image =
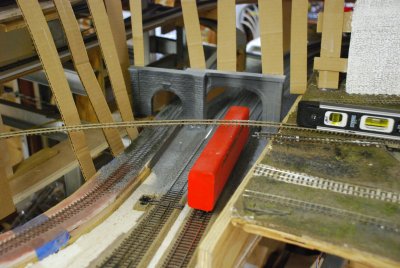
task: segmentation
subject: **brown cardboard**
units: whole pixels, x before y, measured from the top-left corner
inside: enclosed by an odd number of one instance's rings
[[[139,66],[145,66],[144,46],[143,33],[142,10],[142,5],[141,0],[130,0],[130,4],[132,25],[132,35],[134,55],[134,65]]]
[[[342,34],[344,17],[344,13],[343,9],[344,5],[344,0],[332,0],[325,2],[324,11],[324,22],[322,27],[323,31],[322,30],[321,51],[320,56],[322,59],[329,58],[338,58],[340,57],[342,38]],[[319,71],[318,88],[328,88],[337,89],[339,80],[339,72],[325,71]]]
[[[17,2],[23,14],[25,20],[30,32],[50,85],[53,92],[64,122],[67,125],[77,125],[81,124],[77,109],[74,102],[73,97],[64,73],[64,70],[60,61],[58,53],[48,26],[41,9],[37,1],[32,1],[18,0]],[[69,132],[69,137],[75,154],[81,167],[83,175],[86,180],[91,178],[96,172],[93,162],[88,150],[84,132],[83,131]]]
[[[217,69],[223,71],[236,71],[236,10],[235,6],[236,4],[234,0],[219,0],[217,8],[218,8],[218,25],[217,48]]]
[[[15,211],[15,207],[14,205],[10,188],[8,181],[9,165],[9,155],[6,140],[2,139],[0,141],[0,152],[1,150],[0,157],[0,220],[6,217]],[[0,132],[4,132],[3,124],[2,119],[0,114]]]
[[[261,41],[262,63],[262,74],[271,74],[282,75],[284,74],[283,57],[283,29],[282,0],[268,0],[270,1],[258,0],[259,8],[260,35]]]
[[[104,0],[105,3],[109,20],[116,46],[118,55],[123,73],[125,81],[127,87],[128,95],[130,95],[130,100],[132,104],[132,95],[131,88],[130,75],[128,69],[130,65],[126,36],[125,26],[123,18],[123,14],[122,3],[121,1],[109,0]]]
[[[345,33],[350,33],[351,31],[351,24],[353,12],[345,12],[343,18],[343,24],[342,31]],[[318,14],[317,29],[317,33],[322,33],[323,26],[324,14],[325,13],[321,12]]]
[[[112,123],[113,119],[111,113],[100,86],[93,71],[82,37],[79,27],[69,0],[54,0],[62,24],[64,28],[75,67],[88,95],[99,122],[104,123]],[[114,156],[124,151],[124,147],[118,131],[117,129],[103,129],[104,134]]]
[[[347,71],[348,60],[343,58],[325,58],[323,59],[319,57],[315,57],[314,60],[314,69],[317,70],[322,71],[326,71],[339,72],[346,73]]]
[[[104,4],[102,0],[87,0],[87,1],[95,26],[100,45],[107,68],[117,104],[122,118],[125,121],[134,121],[134,118],[127,91],[122,69],[118,56],[117,49],[113,37],[111,27],[109,22]],[[137,128],[131,127],[133,128],[127,128],[127,132],[131,139],[135,139],[138,134]]]
[[[203,46],[202,41],[202,37],[201,35],[199,18],[197,10],[197,5],[195,1],[191,0],[182,0],[181,2],[183,14],[186,35],[188,48],[189,53],[190,67],[196,69],[206,69],[206,65]]]
[[[307,47],[308,39],[307,41],[308,19],[308,0],[296,0],[292,2],[291,38],[292,42],[291,42],[290,65],[290,92],[293,94],[302,94],[306,92],[307,86]]]

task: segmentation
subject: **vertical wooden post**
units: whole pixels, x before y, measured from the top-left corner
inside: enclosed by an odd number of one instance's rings
[[[17,2],[20,8],[32,37],[37,51],[40,58],[49,81],[49,84],[53,92],[63,119],[66,125],[79,125],[81,122],[72,95],[70,88],[66,79],[62,65],[54,42],[40,5],[37,1],[30,1],[18,0]],[[94,165],[87,146],[85,135],[83,131],[69,132],[69,136],[73,150],[81,167],[85,179],[90,179],[96,172]]]
[[[199,20],[196,1],[190,0],[182,0],[181,2],[183,14],[185,28],[188,47],[189,55],[190,67],[197,69],[206,69],[206,65],[203,46]]]
[[[218,0],[218,21],[217,44],[217,69],[223,71],[236,71],[237,60],[236,53],[237,48],[236,41],[236,1],[232,0]]]
[[[144,46],[143,33],[142,10],[142,5],[141,0],[130,0],[131,20],[132,20],[131,25],[132,23],[132,35],[134,54],[134,65],[139,66],[144,66],[145,64],[145,57]]]
[[[87,0],[88,5],[94,22],[100,45],[110,78],[116,100],[121,116],[124,121],[134,121],[133,111],[129,99],[127,88],[118,55],[116,46],[113,37],[111,27],[109,22],[104,4],[102,0]],[[127,132],[131,139],[135,139],[138,134],[137,128],[131,127],[133,128],[127,128]]]
[[[260,35],[261,41],[262,63],[262,74],[271,74],[282,75],[284,74],[283,53],[283,29],[282,6],[282,0],[258,0],[259,8]]]
[[[294,0],[292,3],[292,11],[291,40],[294,40],[291,44],[290,63],[290,92],[293,94],[302,94],[306,92],[307,86],[307,40],[308,18],[308,0]]]
[[[321,50],[321,58],[340,58],[342,39],[343,26],[344,14],[344,0],[332,0],[328,1],[325,1],[324,10],[324,15],[322,31]],[[320,88],[330,88],[337,89],[339,85],[338,86],[339,76],[339,72],[327,71],[322,71],[322,69],[319,73],[318,86]]]

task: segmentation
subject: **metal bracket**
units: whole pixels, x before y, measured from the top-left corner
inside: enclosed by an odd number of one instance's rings
[[[192,69],[182,70],[178,70],[149,67],[141,67],[131,66],[129,70],[132,82],[134,107],[136,113],[142,115],[151,115],[152,111],[152,97],[159,91],[163,90],[172,92],[180,98],[183,108],[183,116],[186,118],[201,119],[205,118],[206,112],[206,96],[213,88],[220,87],[228,88],[230,90],[247,90],[256,94],[261,100],[263,107],[262,119],[266,121],[280,121],[281,117],[281,106],[285,76],[278,76],[241,72],[224,72],[213,70],[196,70]]]

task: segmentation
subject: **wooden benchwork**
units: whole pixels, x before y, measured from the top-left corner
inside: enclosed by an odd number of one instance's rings
[[[260,163],[290,172],[306,174],[303,178],[321,178],[328,181],[332,187],[312,186],[291,180],[283,181],[265,173],[254,173],[254,166],[249,172],[213,225],[199,247],[198,261],[199,267],[210,267],[233,266],[248,253],[247,249],[254,245],[261,236],[310,249],[314,249],[341,257],[352,262],[373,267],[400,267],[398,215],[389,211],[400,211],[400,202],[380,199],[366,195],[362,196],[355,192],[340,191],[332,186],[344,187],[345,184],[358,185],[357,187],[371,187],[376,191],[389,192],[396,197],[400,191],[398,176],[400,168],[399,162],[387,150],[379,148],[334,144],[317,144],[269,142],[256,163]],[[320,92],[316,85],[316,78],[314,74],[306,94],[298,99],[312,100],[318,98],[328,98],[336,92]],[[285,122],[295,123],[296,102]],[[297,135],[287,130],[280,130],[284,134]],[[335,159],[334,154],[341,155]],[[381,223],[372,224],[376,220]],[[379,170],[378,174],[373,172]]]
[[[79,167],[78,162],[75,157],[68,140],[66,140],[51,148],[52,150],[57,152],[57,154],[50,158],[48,160],[37,165],[28,171],[22,174],[18,174],[10,178],[10,182],[9,182],[14,203],[17,204],[37,191],[48,185],[74,169]],[[108,144],[103,135],[101,130],[89,130],[85,132],[87,139],[91,157],[93,158],[101,154],[104,150],[108,148]]]

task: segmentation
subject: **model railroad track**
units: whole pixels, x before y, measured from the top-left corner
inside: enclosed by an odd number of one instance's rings
[[[207,140],[205,137],[197,144],[192,152],[189,156],[184,157],[184,163],[180,167],[176,165],[170,174],[174,174],[175,180],[170,188],[161,198],[158,202],[151,202],[156,205],[151,209],[139,223],[112,253],[106,257],[99,267],[129,267],[146,266],[147,264],[143,262],[154,242],[163,230],[166,223],[170,221],[174,210],[183,208],[182,201],[187,192],[187,179],[190,168],[198,157]],[[229,105],[248,105],[253,107],[252,113],[261,102],[242,93],[235,103]],[[202,236],[203,229],[199,234],[198,240],[194,239],[192,246],[193,250],[186,251],[185,259],[190,260],[199,240]],[[202,224],[205,230],[211,216],[211,212],[208,217],[203,219]],[[221,117],[228,108],[228,106],[219,113]],[[196,217],[191,219],[195,221]],[[183,250],[179,247],[178,249]]]
[[[162,267],[187,267],[204,233],[213,214],[214,213],[210,213],[198,210],[193,210],[190,215],[172,248],[164,262]]]
[[[273,139],[274,142],[282,144],[285,143],[301,143],[324,144],[351,145],[366,147],[377,147],[384,148],[388,147],[393,148],[400,148],[400,141],[391,140],[383,139],[377,139],[372,137],[364,138],[356,138],[352,135],[342,133],[338,133],[335,135],[340,137],[309,136],[304,135],[286,134],[281,133],[261,132],[255,132],[253,136],[257,138]],[[345,134],[341,136],[340,134]]]
[[[145,136],[150,138],[145,141],[141,140],[142,142],[138,141],[136,149],[131,152],[129,157],[127,157],[125,162],[121,163],[108,177],[98,181],[96,186],[64,208],[42,220],[35,223],[30,223],[29,227],[24,227],[16,232],[10,237],[0,242],[0,258],[10,252],[29,243],[33,239],[52,229],[56,228],[67,220],[77,215],[94,204],[105,195],[114,190],[121,181],[126,180],[126,176],[129,175],[129,179],[134,180],[139,174],[141,170],[145,165],[148,160],[149,156],[154,149],[154,144],[159,144],[168,131],[168,128],[148,130]],[[181,109],[175,106],[164,113],[168,116],[175,117],[180,114]]]
[[[328,103],[345,104],[366,105],[400,105],[400,98],[398,97],[394,97],[387,95],[383,96],[376,96],[372,98],[350,98],[348,97],[332,99],[327,98],[319,101],[322,101]]]
[[[262,176],[272,180],[278,181],[301,186],[327,190],[343,194],[379,200],[396,203],[400,203],[400,193],[385,190],[373,187],[364,186],[316,177],[305,174],[287,170],[279,169],[268,165],[260,164],[256,164],[254,171],[254,176]]]
[[[297,210],[302,210],[331,217],[339,218],[348,220],[350,222],[355,222],[378,229],[394,233],[397,235],[400,233],[400,225],[375,217],[365,215],[353,212],[320,204],[313,203],[278,195],[245,189],[242,195],[243,198],[249,199],[258,200],[265,204],[266,203],[272,204],[276,206],[282,206],[286,208],[291,208]],[[253,208],[245,207],[245,210],[258,214],[265,215],[289,214],[290,211],[285,212],[283,209]]]

